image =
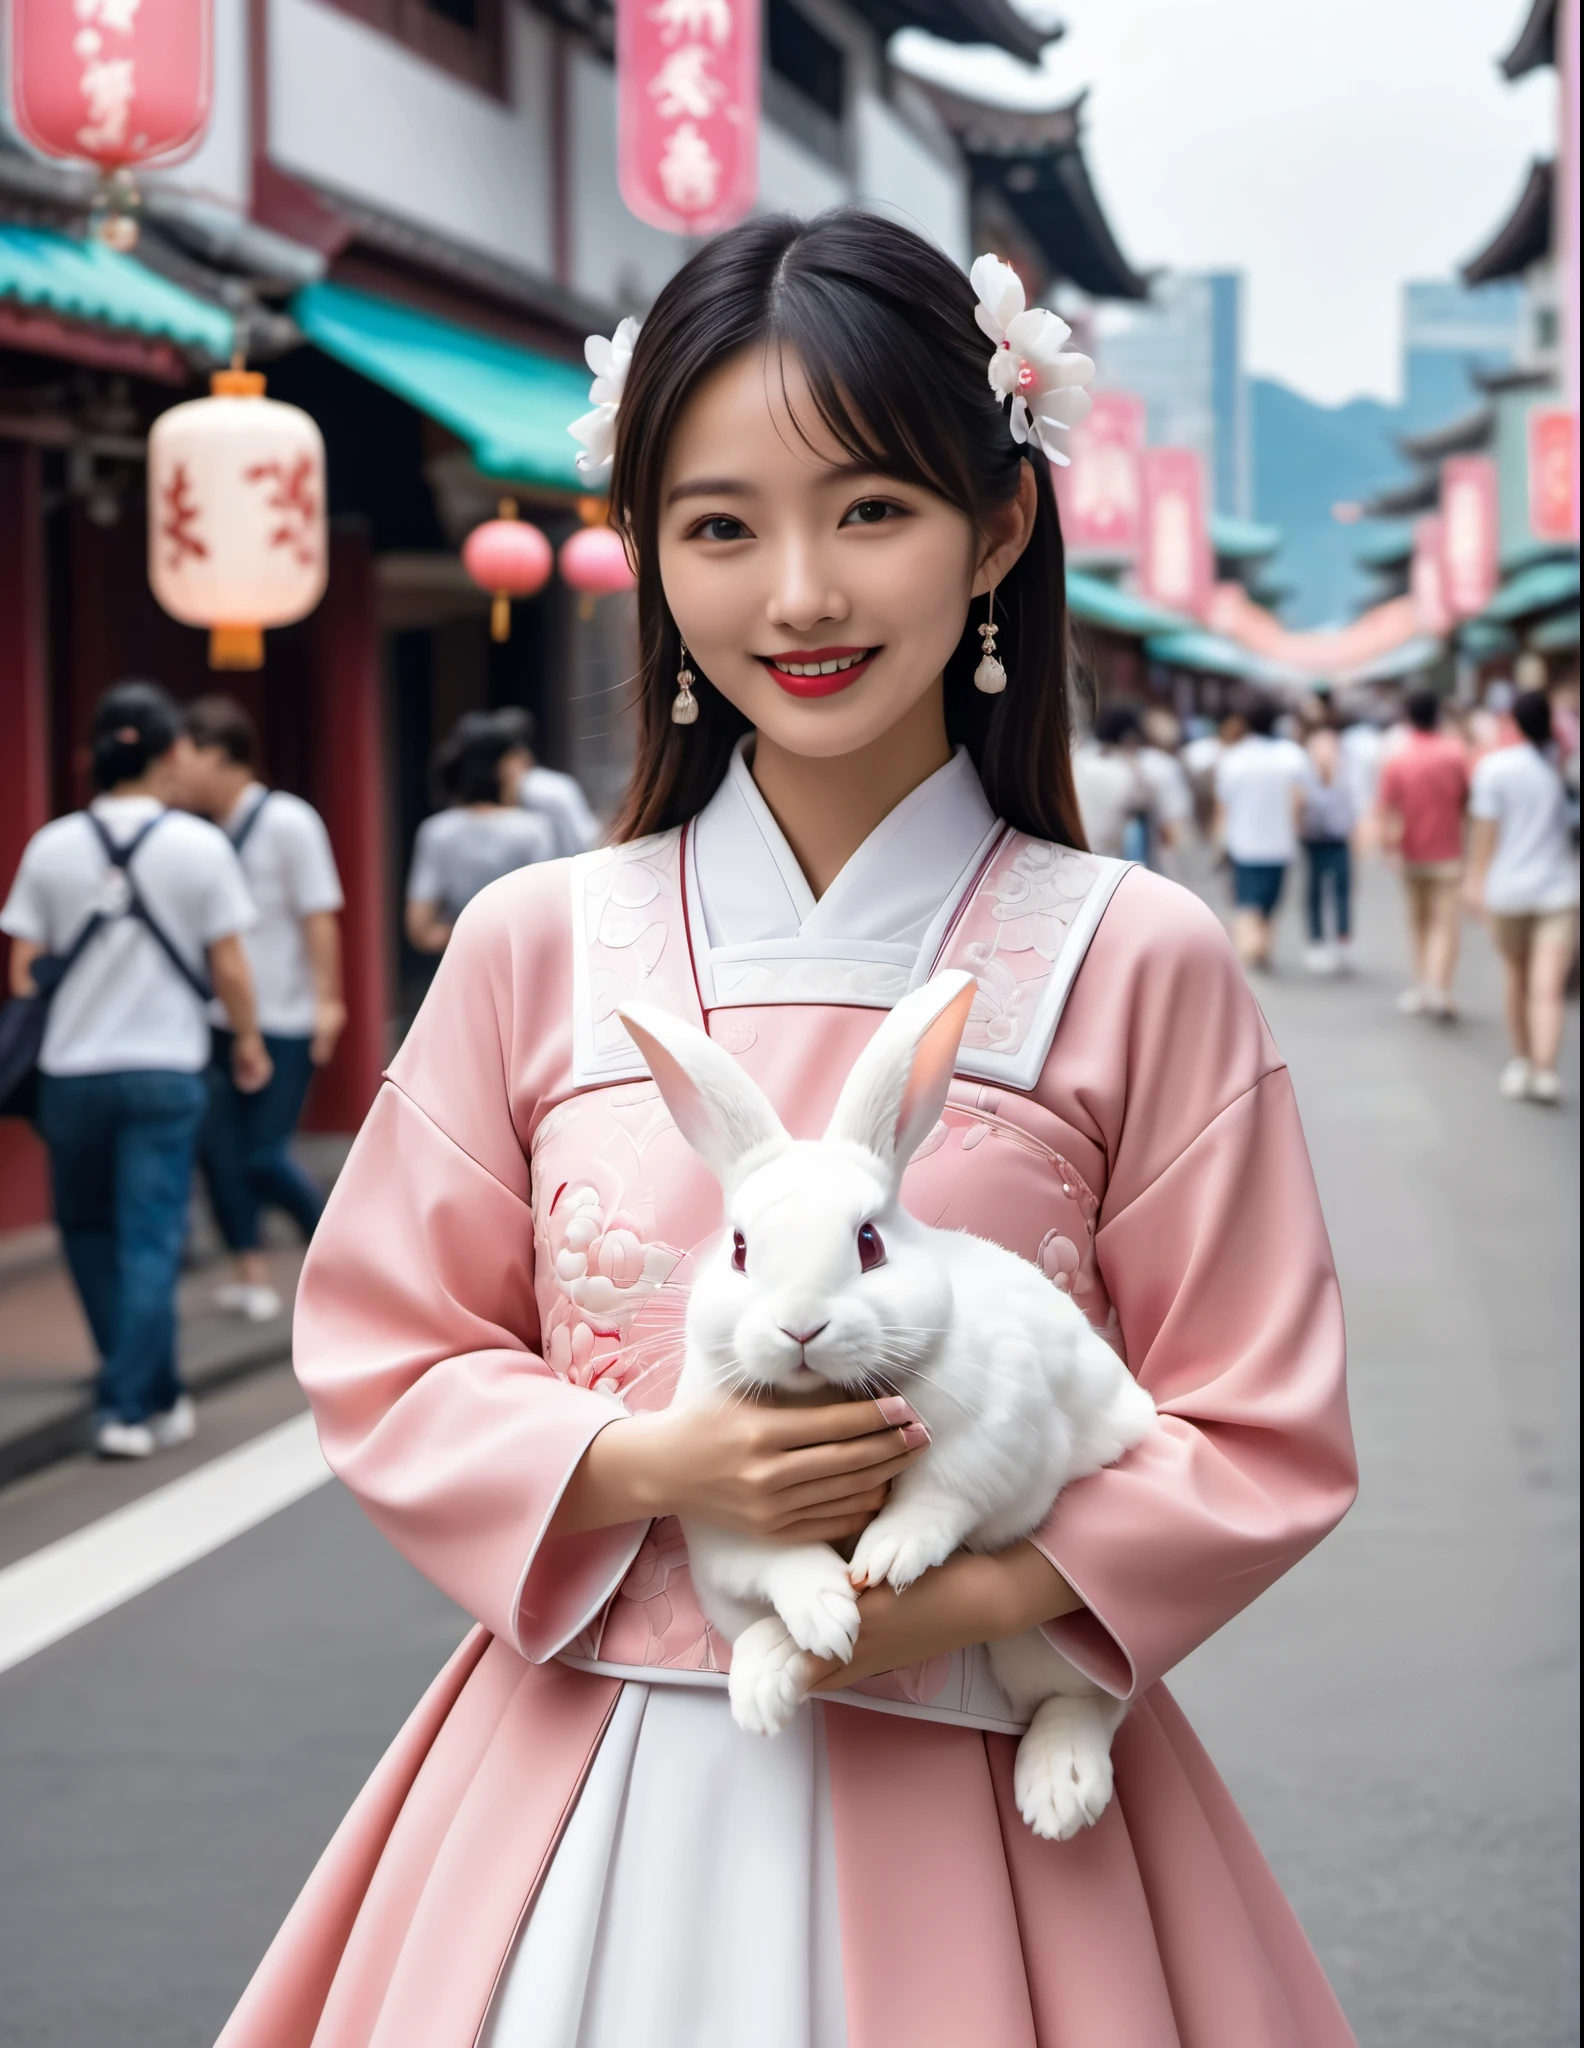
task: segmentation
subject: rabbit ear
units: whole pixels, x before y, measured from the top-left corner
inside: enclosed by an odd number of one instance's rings
[[[934,1126],[944,1105],[958,1049],[977,987],[974,977],[955,971],[940,974],[901,1000],[892,1010],[852,1068],[826,1133],[826,1139],[857,1143],[876,1155],[898,1181],[913,1151]]]
[[[748,1168],[784,1149],[790,1142],[769,1101],[734,1059],[698,1029],[651,1005],[633,1003],[617,1012],[644,1058],[678,1129],[726,1189]]]

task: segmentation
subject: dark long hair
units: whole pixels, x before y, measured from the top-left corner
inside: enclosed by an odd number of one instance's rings
[[[1011,440],[1005,406],[987,384],[990,345],[974,322],[975,296],[965,275],[928,241],[882,217],[842,208],[805,222],[786,214],[752,219],[703,247],[668,283],[641,327],[617,421],[610,518],[636,556],[640,644],[638,757],[613,837],[619,842],[682,823],[703,808],[724,777],[733,745],[750,724],[717,690],[701,688],[697,723],[678,728],[669,717],[680,659],[680,637],[664,597],[657,559],[660,490],[667,446],[680,413],[702,378],[746,347],[765,347],[796,354],[821,420],[849,456],[877,472],[928,489],[964,513],[982,532],[991,513],[1016,495],[1026,451]],[[1037,453],[1031,457],[1039,508],[1029,546],[994,594],[1002,657],[1011,681],[1002,696],[985,696],[971,682],[981,651],[975,622],[968,622],[944,673],[948,737],[967,746],[997,815],[1031,835],[1082,847],[1085,843],[1072,781],[1064,550],[1048,465]]]

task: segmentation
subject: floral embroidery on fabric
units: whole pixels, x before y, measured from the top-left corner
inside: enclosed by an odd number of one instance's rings
[[[574,887],[580,887],[587,982],[588,1024],[595,1064],[614,1073],[641,1070],[641,1063],[616,1011],[632,998],[654,1002],[685,1015],[697,1016],[683,934],[678,833],[670,832],[583,857]]]
[[[612,1604],[600,1646],[600,1657],[617,1662],[714,1672],[723,1668],[715,1653],[715,1637],[697,1605],[688,1568],[688,1553],[679,1522],[668,1516],[653,1523]]]

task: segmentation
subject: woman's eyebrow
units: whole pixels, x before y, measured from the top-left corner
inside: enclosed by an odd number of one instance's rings
[[[755,495],[754,487],[744,480],[727,478],[686,479],[670,491],[666,500],[668,506],[687,498]]]

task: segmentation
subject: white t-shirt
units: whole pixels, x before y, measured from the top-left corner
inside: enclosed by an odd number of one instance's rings
[[[556,856],[553,829],[543,816],[505,807],[477,809],[461,806],[434,814],[418,827],[407,885],[407,900],[438,905],[441,918],[452,923],[470,899],[489,883],[524,866]]]
[[[1497,845],[1485,880],[1484,903],[1492,913],[1513,915],[1569,908],[1579,902],[1578,860],[1571,843],[1566,792],[1560,774],[1536,748],[1526,742],[1488,754],[1474,769],[1469,806],[1471,817],[1497,823]]]
[[[315,986],[301,921],[314,913],[341,910],[344,901],[326,829],[317,812],[302,799],[283,791],[268,791],[254,782],[242,794],[223,825],[228,837],[235,838],[261,803],[263,808],[243,840],[239,859],[258,917],[243,942],[254,978],[260,1029],[275,1036],[311,1037],[315,1024]],[[211,1008],[211,1021],[223,1027],[227,1020],[218,1001]]]
[[[58,1076],[138,1070],[201,1072],[209,1060],[210,1031],[204,1005],[139,918],[119,913],[94,936],[51,1002],[39,1062],[42,1073]],[[206,947],[251,925],[255,915],[236,853],[216,826],[183,812],[167,813],[131,860],[131,873],[150,914],[196,972],[207,975]],[[28,843],[0,920],[0,930],[57,954],[65,953],[95,907],[110,894],[106,879],[112,872],[89,818],[76,812],[44,826]],[[164,810],[154,797],[100,797],[91,806],[119,847]]]
[[[570,857],[593,848],[599,837],[599,826],[578,782],[571,776],[536,764],[523,776],[519,800],[525,810],[548,821],[554,836],[554,858]]]
[[[1162,824],[1179,824],[1189,819],[1193,812],[1193,799],[1186,773],[1176,756],[1164,749],[1146,745],[1139,750],[1138,765],[1151,789],[1156,819]]]
[[[1225,752],[1216,769],[1216,795],[1225,812],[1225,842],[1232,861],[1250,865],[1286,865],[1296,858],[1298,847],[1293,796],[1310,781],[1311,767],[1303,748],[1291,740],[1250,734]]]
[[[1072,758],[1074,784],[1087,843],[1094,853],[1112,857],[1122,856],[1126,827],[1131,817],[1155,815],[1155,801],[1150,785],[1136,759],[1121,748],[1087,743],[1075,749]]]

